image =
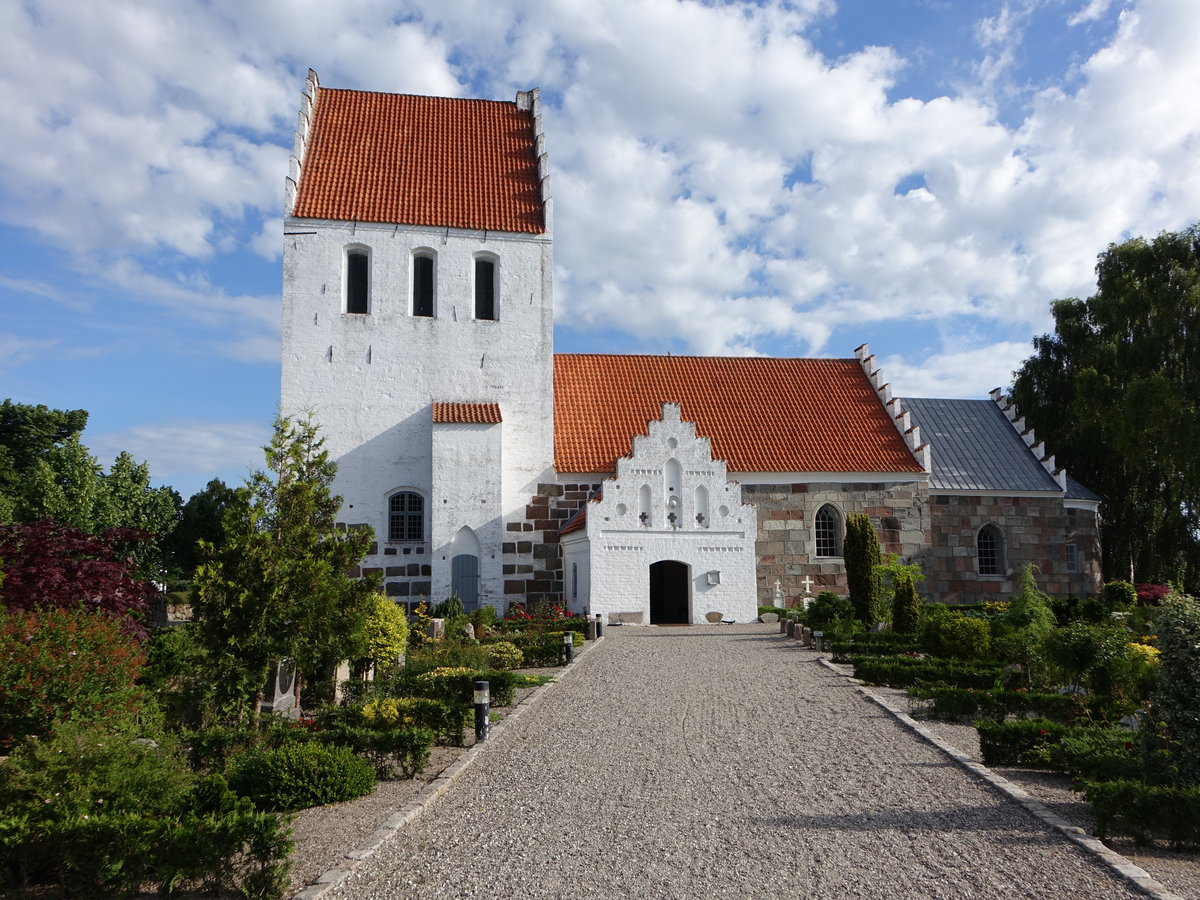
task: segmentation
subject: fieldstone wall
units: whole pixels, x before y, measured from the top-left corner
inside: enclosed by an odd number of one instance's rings
[[[1039,588],[1054,597],[1073,593],[1082,597],[1097,593],[1102,583],[1097,516],[1091,510],[1066,508],[1061,498],[958,495],[937,495],[929,500],[932,540],[925,559],[926,583],[920,587],[933,599],[952,604],[970,604],[1010,598],[1018,584],[1023,566],[1030,563],[1036,566]],[[980,529],[989,522],[997,526],[1003,535],[1005,574],[993,576],[978,574],[976,538]],[[1068,573],[1066,544],[1076,545],[1079,573]]]
[[[823,504],[832,503],[842,515],[843,528],[846,516],[863,513],[869,515],[878,534],[883,554],[896,553],[906,561],[922,562],[929,540],[928,486],[922,482],[881,483],[798,483],[787,485],[742,484],[742,500],[758,508],[757,571],[758,605],[775,604],[775,584],[778,580],[788,606],[805,594],[804,578],[812,578],[812,595],[828,589],[844,595],[847,591],[845,568],[842,558],[818,558],[815,554],[814,517]]]
[[[538,485],[538,492],[526,506],[524,521],[508,521],[502,551],[505,603],[545,599],[555,603],[563,603],[563,564],[558,532],[569,518],[582,507],[592,492],[599,489],[599,484],[544,483]]]

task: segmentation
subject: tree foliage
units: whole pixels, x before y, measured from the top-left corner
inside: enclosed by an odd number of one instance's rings
[[[164,566],[160,540],[173,530],[178,516],[179,498],[170,487],[151,487],[149,465],[137,462],[128,452],[119,453],[107,474],[79,438],[88,418],[85,410],[63,411],[5,401],[0,406],[0,521],[27,523],[51,521],[97,536],[113,528],[139,530],[147,534],[132,550],[135,567],[142,576],[161,578]]]
[[[235,501],[236,491],[219,479],[212,479],[203,490],[194,494],[181,508],[177,525],[169,536],[164,547],[171,570],[180,577],[190,578],[202,561],[199,544],[202,540],[213,546],[219,545],[223,539],[222,520],[225,512]]]
[[[1200,224],[1179,233],[1164,233],[1149,242],[1141,238],[1110,246],[1099,256],[1097,293],[1085,301],[1069,299],[1054,302],[1055,333],[1034,339],[1035,354],[1017,371],[1011,397],[1039,435],[1077,479],[1102,495],[1105,577],[1141,582],[1171,580],[1195,589],[1200,581],[1200,405]]]
[[[878,538],[867,514],[856,514],[847,517],[843,553],[847,576],[849,598],[854,607],[856,619],[869,626],[884,619],[882,578],[879,570],[882,560]]]
[[[374,580],[351,577],[373,540],[370,529],[338,530],[335,520],[342,499],[329,493],[336,470],[312,420],[277,419],[271,443],[265,448],[267,468],[253,473],[224,514],[222,546],[201,543],[206,559],[195,572],[194,596],[202,640],[227,692],[226,700],[252,703],[257,712],[270,665],[278,659],[292,658],[302,673],[318,673],[337,660],[362,655],[363,629],[377,585]]]
[[[154,586],[135,577],[133,553],[147,535],[130,529],[108,529],[97,535],[90,535],[72,527],[51,522],[0,525],[0,567],[4,575],[0,588],[0,599],[6,609],[31,611],[39,608],[80,609],[105,613],[125,622],[127,630],[142,635],[147,601],[155,592]]]

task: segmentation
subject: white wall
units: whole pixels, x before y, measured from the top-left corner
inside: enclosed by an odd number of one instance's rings
[[[333,489],[343,497],[342,521],[372,525],[382,548],[386,532],[388,494],[403,486],[422,492],[431,511],[445,498],[434,495],[432,402],[499,402],[504,423],[495,467],[503,466],[495,517],[516,522],[539,482],[553,480],[552,357],[552,243],[549,235],[524,235],[288,218],[285,224],[282,344],[281,410],[286,416],[312,411],[340,470]],[[368,315],[343,314],[344,255],[348,246],[366,248],[370,256],[370,311]],[[436,254],[436,317],[427,319],[410,315],[413,250],[428,249]],[[499,271],[498,321],[476,321],[473,316],[474,258],[481,252],[496,257]],[[434,584],[449,584],[449,561],[441,561],[439,531],[421,559],[433,562]],[[500,527],[484,548],[481,562],[500,553]],[[384,565],[379,554],[366,565]]]
[[[590,561],[589,614],[643,611],[643,621],[649,624],[649,566],[657,561],[672,560],[690,565],[692,582],[689,621],[703,624],[707,612],[714,611],[741,622],[753,621],[757,616],[754,543],[757,529],[756,509],[741,502],[739,484],[728,480],[724,462],[712,459],[709,440],[696,437],[694,423],[681,421],[678,405],[663,404],[663,419],[649,422],[647,435],[634,437],[632,456],[617,461],[617,475],[603,485],[601,500],[588,504],[586,531]],[[708,491],[710,512],[703,523],[696,522],[695,488],[702,485]],[[639,519],[639,498],[643,485],[650,488],[651,507],[649,525]],[[681,480],[678,491],[668,490],[669,460],[678,461]],[[678,496],[675,524],[668,519],[670,497]],[[571,534],[566,540],[567,559],[578,550]],[[720,584],[709,585],[708,572],[720,572]]]
[[[451,595],[451,543],[462,527],[472,528],[480,544],[479,569],[479,602],[503,607],[503,595],[501,555],[498,551],[503,533],[501,509],[502,425],[454,424],[436,423],[433,427],[432,465],[433,469],[433,498],[430,519],[433,566],[432,597],[438,601]]]

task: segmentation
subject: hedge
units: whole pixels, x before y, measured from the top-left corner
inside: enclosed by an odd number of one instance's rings
[[[989,689],[996,685],[1001,675],[1002,667],[981,665],[965,662],[933,658],[917,658],[872,656],[854,658],[854,677],[871,683],[906,688],[918,683],[944,684],[967,688]]]
[[[834,662],[850,662],[855,656],[875,656],[879,657],[896,656],[919,651],[920,647],[909,634],[904,636],[905,642],[868,642],[860,639],[867,636],[863,635],[849,641],[836,641],[830,644]]]
[[[1131,837],[1138,845],[1144,845],[1156,837],[1164,838],[1176,846],[1200,844],[1200,787],[1155,786],[1131,779],[1086,783],[1086,798],[1092,807],[1096,835],[1102,839],[1117,836]]]
[[[1001,721],[1010,715],[1020,717],[1031,713],[1039,717],[1057,721],[1066,721],[1082,711],[1080,701],[1072,695],[1015,692],[997,688],[987,690],[953,687],[929,686],[913,686],[909,691],[915,698],[933,701],[926,713],[930,718],[951,721],[967,717],[989,719]]]
[[[988,766],[1005,765],[1012,766],[1044,764],[1048,755],[1047,745],[1056,744],[1070,730],[1068,726],[1045,719],[1035,719],[1010,722],[981,721],[975,724],[979,735],[982,760]]]

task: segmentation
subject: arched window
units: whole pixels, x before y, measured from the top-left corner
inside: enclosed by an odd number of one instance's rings
[[[817,512],[815,519],[815,533],[816,557],[839,557],[843,556],[842,545],[843,536],[842,529],[842,518],[840,513],[832,504],[824,504]]]
[[[1003,575],[1005,567],[1004,558],[1003,536],[999,528],[992,524],[988,524],[979,530],[976,541],[977,551],[978,571],[979,575]]]
[[[388,541],[424,541],[424,501],[421,495],[411,491],[400,491],[390,496],[389,502]]]
[[[480,320],[498,320],[497,299],[497,266],[495,258],[484,256],[475,257],[475,319]]]
[[[344,296],[345,300],[344,312],[348,314],[369,314],[370,264],[369,252],[365,247],[348,247],[345,256]]]
[[[423,317],[435,317],[435,288],[436,284],[434,255],[429,251],[419,251],[414,254],[413,261],[413,292],[412,311],[414,316]]]

